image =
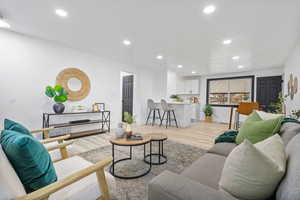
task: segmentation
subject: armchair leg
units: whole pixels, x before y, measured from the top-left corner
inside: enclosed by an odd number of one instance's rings
[[[96,174],[98,181],[100,189],[100,190],[102,194],[101,200],[110,200],[109,193],[109,191],[105,176],[104,169],[103,169],[96,171]]]
[[[60,147],[60,152],[62,159],[65,159],[69,157],[68,155],[67,148],[65,147],[61,148]],[[64,143],[61,141],[57,142],[60,143]]]

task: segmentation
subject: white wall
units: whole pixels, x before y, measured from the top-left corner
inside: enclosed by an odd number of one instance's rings
[[[245,76],[254,75],[257,79],[257,77],[272,76],[283,75],[284,73],[283,68],[271,68],[271,69],[246,72],[235,73],[227,74],[223,74],[212,76],[204,76],[201,78],[201,82],[200,87],[201,87],[200,91],[201,107],[202,107],[201,112],[206,103],[207,79],[216,78],[230,77],[241,76]],[[230,107],[213,107],[214,111],[214,116],[213,114],[214,121],[224,123],[229,123],[230,113]],[[256,94],[256,80],[255,79],[254,94]],[[204,115],[203,112],[201,115],[201,119],[204,119]],[[255,96],[255,101],[256,99],[256,95]]]
[[[165,69],[156,70],[147,68],[130,66],[107,60],[79,51],[72,49],[50,42],[25,36],[11,32],[0,30],[0,89],[1,93],[0,116],[0,122],[5,118],[9,118],[23,123],[31,129],[41,128],[42,124],[42,112],[52,112],[52,106],[53,102],[44,95],[44,88],[48,85],[54,85],[57,74],[65,68],[72,67],[78,68],[85,72],[89,77],[91,82],[91,89],[90,93],[84,100],[75,102],[66,101],[67,110],[70,110],[72,105],[83,105],[90,108],[93,103],[98,102],[105,102],[108,109],[112,111],[112,125],[114,128],[121,118],[120,72],[124,71],[132,73],[136,76],[135,82],[134,99],[134,112],[138,123],[144,122],[146,115],[146,102],[147,98],[161,99],[166,97],[166,88],[167,82]],[[3,128],[1,122],[0,128]]]
[[[291,111],[294,110],[299,110],[300,108],[300,41],[294,50],[290,55],[285,64],[285,79],[284,90],[286,95],[287,93],[288,88],[287,84],[290,78],[289,78],[291,73],[294,77],[298,77],[298,92],[295,96],[293,100],[292,100],[288,97],[286,104],[287,106],[287,114],[291,114]]]

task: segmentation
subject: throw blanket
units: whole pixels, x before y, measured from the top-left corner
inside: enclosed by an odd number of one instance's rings
[[[238,130],[229,130],[227,131],[226,131],[215,139],[215,144],[218,143],[225,143],[223,142],[231,143],[235,143],[236,137],[238,134],[239,133]],[[296,119],[290,118],[284,118],[281,123],[282,126],[285,123],[295,123],[300,124],[300,121]]]

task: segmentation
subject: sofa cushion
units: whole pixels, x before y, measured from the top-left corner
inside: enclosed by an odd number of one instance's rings
[[[3,150],[1,144],[0,146],[0,199],[2,200],[15,199],[24,195],[26,195],[26,193],[22,184],[17,175],[6,156]]]
[[[203,184],[192,180],[184,176],[173,173],[168,171],[165,171],[159,175],[152,180],[151,181],[148,186],[148,200],[237,200],[229,194],[223,191],[219,191]]]
[[[283,119],[283,117],[279,117],[274,119],[266,120],[262,120],[255,110],[247,119],[243,124],[239,131],[239,133],[236,138],[236,142],[237,144],[241,144],[244,140],[245,139],[249,140],[253,144],[261,141],[273,135],[279,131],[281,126],[281,122]]]
[[[225,143],[218,143],[213,146],[213,147],[207,152],[216,154],[221,155],[227,157],[230,153],[237,145],[238,144],[233,143],[229,143],[223,142]]]
[[[228,192],[234,196],[242,199],[253,200],[270,198],[273,194],[278,184],[285,172],[286,160],[283,142],[278,134],[254,145],[252,144],[247,140],[246,140],[232,151],[227,158],[225,163],[220,182],[220,188]]]
[[[280,117],[284,117],[284,115],[282,114],[277,114],[269,113],[262,111],[256,110],[256,113],[262,118],[260,119],[267,120],[274,119]]]
[[[26,190],[27,193],[37,190],[52,183],[56,181],[57,179],[54,167],[49,154],[43,145],[37,140],[29,135],[9,130],[5,130],[1,132],[0,142],[6,155],[16,172]]]
[[[285,145],[287,145],[290,140],[299,133],[300,133],[300,124],[296,123],[288,122],[289,123],[284,123],[281,127],[279,134],[280,134]]]
[[[97,199],[101,197],[101,193],[97,179],[96,174],[94,173],[56,192],[50,196],[50,200],[93,200]],[[89,162],[78,156],[75,156],[55,163],[54,166],[58,176],[58,180],[62,180],[72,174],[84,169],[93,165],[93,164]],[[105,173],[106,178],[108,183],[109,189],[115,188],[115,179],[109,173]]]
[[[6,130],[10,130],[26,134],[32,136],[31,132],[25,127],[19,123],[16,122],[8,119],[5,119],[4,122],[4,129]]]
[[[299,200],[300,196],[300,161],[299,157],[300,151],[300,134],[299,134],[293,138],[288,144],[286,148],[286,152],[288,157],[287,168],[285,176],[282,180],[279,186],[276,194],[277,200]]]
[[[182,175],[202,184],[211,187],[215,189],[218,189],[218,183],[220,179],[223,167],[226,157],[215,154],[209,153],[208,153],[201,157],[189,167],[182,172]]]

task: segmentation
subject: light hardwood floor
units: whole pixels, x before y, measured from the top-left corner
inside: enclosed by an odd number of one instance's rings
[[[163,127],[146,125],[140,126],[137,125],[133,126],[133,131],[138,132],[142,134],[153,133],[163,133],[167,135],[169,139],[180,143],[192,145],[206,150],[212,147],[215,138],[229,128],[227,124],[199,122],[194,124],[188,128],[179,128],[171,127],[167,129]],[[109,145],[109,139],[114,136],[114,130],[112,130],[111,133],[108,133],[80,138],[74,140],[74,144],[72,145],[72,149],[70,153],[73,155],[84,152],[92,150],[100,147]]]

